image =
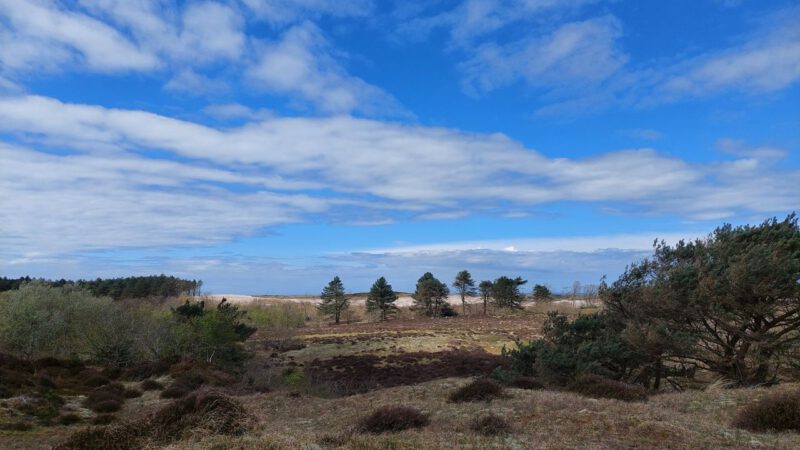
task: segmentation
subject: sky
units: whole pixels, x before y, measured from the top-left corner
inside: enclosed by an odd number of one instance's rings
[[[203,281],[207,293],[315,294],[337,274],[350,292],[364,291],[381,275],[397,289],[409,291],[426,270],[449,283],[460,269],[469,269],[476,280],[516,275],[559,291],[578,281],[587,284],[617,277],[627,265],[648,255],[656,238],[671,242],[702,237],[723,223],[754,224],[800,209],[800,7],[793,0],[497,0],[218,0],[214,1],[130,0],[0,0],[0,275],[74,279],[167,273]]]

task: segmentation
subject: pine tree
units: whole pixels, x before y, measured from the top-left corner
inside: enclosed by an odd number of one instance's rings
[[[366,303],[367,311],[381,310],[381,321],[386,320],[388,315],[389,314],[397,309],[394,303],[398,297],[393,290],[391,285],[387,283],[384,277],[379,277],[375,282],[370,289]]]
[[[468,270],[461,270],[456,276],[453,283],[453,286],[460,295],[462,303],[462,312],[466,313],[465,297],[472,297],[476,295],[475,283]]]
[[[552,294],[550,290],[546,285],[536,284],[533,289],[532,293],[534,300],[541,301],[546,301],[551,300]]]
[[[345,290],[342,282],[337,275],[323,290],[321,294],[321,302],[318,309],[321,314],[332,316],[336,324],[339,324],[341,315],[349,306],[349,299],[345,294]]]
[[[437,279],[428,271],[418,280],[415,292],[412,296],[415,302],[414,309],[428,316],[433,316],[452,315],[454,313],[447,302],[447,298],[449,291],[448,286]]]
[[[513,279],[503,276],[493,281],[492,296],[496,305],[500,307],[517,308],[522,308],[521,303],[524,297],[520,291],[520,286],[528,282],[519,277]]]
[[[483,312],[485,316],[487,313],[487,305],[492,295],[493,285],[492,281],[485,280],[480,283],[478,288],[480,292],[481,297],[483,301]]]

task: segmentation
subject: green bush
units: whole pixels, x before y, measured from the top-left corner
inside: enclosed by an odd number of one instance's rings
[[[585,374],[596,374],[615,379],[624,378],[643,363],[642,356],[626,343],[620,335],[622,326],[605,313],[598,313],[580,316],[571,321],[564,315],[554,311],[549,313],[542,329],[544,338],[526,343],[516,342],[516,348],[502,350],[503,356],[509,357],[509,368],[499,370],[493,377],[507,384],[519,376],[536,377],[558,384],[566,384]]]

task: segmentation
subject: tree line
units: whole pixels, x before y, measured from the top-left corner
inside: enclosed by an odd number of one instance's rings
[[[177,297],[181,295],[199,295],[202,284],[202,280],[188,280],[162,274],[161,275],[126,277],[107,279],[98,278],[94,280],[79,280],[75,281],[62,279],[58,280],[34,279],[29,277],[13,278],[0,277],[0,292],[19,289],[22,285],[35,281],[41,284],[57,288],[67,286],[72,286],[88,290],[94,295],[100,297],[110,297],[115,300],[128,299]]]
[[[485,280],[476,284],[468,270],[461,270],[455,277],[452,286],[460,296],[462,304],[462,313],[466,313],[466,298],[480,295],[483,305],[483,315],[487,314],[488,304],[501,308],[522,308],[522,303],[526,297],[520,288],[528,282],[520,277],[512,278],[503,275],[493,281]],[[432,317],[448,317],[458,315],[448,301],[450,290],[447,284],[439,280],[431,272],[427,272],[418,279],[412,298],[414,303],[411,309],[421,315]],[[342,280],[337,276],[322,289],[321,302],[318,309],[321,314],[329,316],[334,323],[339,324],[343,313],[350,307],[350,298],[346,293]],[[367,312],[378,311],[382,321],[390,318],[398,310],[394,303],[399,297],[383,276],[374,282],[369,291],[366,302]],[[533,287],[532,296],[534,300],[543,301],[552,299],[552,293],[546,286],[538,284]]]

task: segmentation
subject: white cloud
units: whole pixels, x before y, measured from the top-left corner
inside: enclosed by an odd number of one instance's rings
[[[229,88],[226,82],[216,79],[211,79],[190,69],[184,69],[179,72],[164,85],[165,90],[195,95],[218,94],[226,92]]]
[[[238,119],[257,120],[268,119],[274,116],[271,111],[264,109],[254,109],[238,103],[227,103],[225,104],[212,104],[203,108],[203,112],[208,115],[217,119],[224,120]]]
[[[228,241],[237,236],[251,234],[265,226],[301,221],[306,214],[323,212],[332,201],[299,194],[276,194],[267,188],[298,187],[277,178],[250,176],[193,164],[121,155],[102,157],[87,155],[50,155],[20,147],[0,144],[0,194],[4,200],[0,218],[3,228],[0,244],[5,255],[54,255],[76,251],[89,251],[103,248],[203,245]],[[223,183],[250,186],[247,192],[234,192],[221,187]]]
[[[21,2],[13,0],[0,0],[0,15],[8,21],[8,26],[0,25],[0,63],[5,69],[29,71],[40,69],[53,69],[66,64],[85,67],[90,70],[105,72],[151,70],[159,66],[159,62],[155,55],[141,49],[115,29],[100,21],[86,15],[64,10],[53,2],[36,0]]]
[[[485,44],[477,48],[473,57],[463,64],[467,87],[485,92],[521,80],[533,86],[556,87],[578,83],[590,83],[602,81],[617,72],[627,61],[627,57],[617,47],[617,40],[621,32],[620,22],[613,17],[607,16],[585,21],[568,23],[545,35],[536,35],[506,44]]]
[[[800,206],[800,173],[778,167],[758,153],[707,164],[694,164],[647,149],[612,152],[585,159],[548,158],[502,135],[470,134],[451,129],[410,126],[349,117],[321,118],[270,118],[233,127],[216,128],[146,112],[62,103],[42,96],[0,97],[0,130],[40,149],[69,149],[72,153],[62,157],[6,147],[0,193],[6,202],[1,220],[13,245],[35,252],[50,248],[96,248],[119,242],[137,246],[213,242],[252,232],[270,224],[324,217],[335,222],[385,223],[396,218],[449,219],[475,213],[497,214],[516,213],[551,202],[578,202],[645,213],[670,213],[696,220],[716,219],[740,213],[783,213]],[[154,160],[139,154],[150,149],[168,153],[184,162]],[[512,242],[499,246],[525,249],[524,243]],[[42,240],[64,235],[56,244]],[[41,210],[44,204],[53,204],[53,210]]]
[[[282,94],[288,94],[299,97],[317,106],[320,110],[331,113],[345,113],[356,111],[382,115],[390,115],[401,113],[402,109],[395,99],[381,89],[367,83],[361,79],[350,75],[339,62],[329,43],[319,28],[309,22],[305,22],[288,29],[279,41],[261,45],[258,50],[257,59],[247,72],[247,76],[254,85],[261,89]]]
[[[449,242],[408,246],[390,247],[364,250],[359,253],[384,254],[434,253],[465,251],[522,252],[573,252],[586,253],[610,250],[641,251],[651,251],[655,239],[664,240],[673,244],[682,239],[691,239],[705,236],[704,232],[677,233],[673,232],[642,232],[637,233],[585,236],[575,236],[536,238],[516,238],[475,241]]]
[[[427,16],[419,13],[424,7],[412,7],[401,1],[401,6],[396,14],[400,20],[399,33],[407,39],[418,40],[426,39],[433,30],[442,28],[447,31],[454,46],[469,47],[476,41],[487,35],[514,24],[529,23],[554,22],[570,12],[576,11],[586,5],[598,2],[602,0],[513,0],[509,1],[493,0],[465,0],[453,8]],[[411,12],[415,15],[409,18],[404,17]],[[430,2],[421,2],[429,7]]]
[[[800,19],[800,9],[786,11],[780,15],[776,14],[769,23],[742,45],[717,52],[711,52],[682,63],[670,71],[675,73],[666,79],[658,88],[657,95],[669,98],[685,96],[700,96],[731,89],[749,93],[763,93],[781,90],[800,80],[800,29],[797,24]]]

